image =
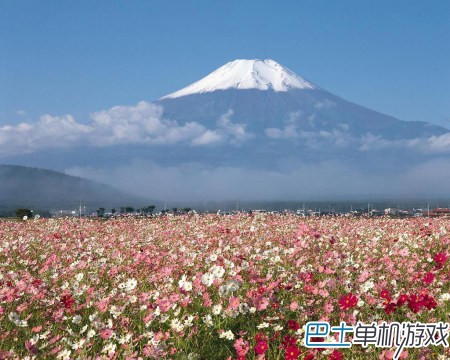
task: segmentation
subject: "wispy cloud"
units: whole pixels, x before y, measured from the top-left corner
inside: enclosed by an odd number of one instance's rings
[[[266,136],[273,139],[299,139],[307,146],[313,149],[319,148],[323,146],[327,146],[344,147],[355,142],[356,139],[348,132],[348,124],[340,124],[338,128],[327,130],[314,130],[314,114],[309,116],[305,120],[309,126],[310,130],[302,130],[300,125],[303,115],[301,112],[294,112],[289,115],[282,128],[266,128],[265,131]],[[327,104],[322,106],[334,106]]]
[[[353,135],[348,124],[341,123],[336,127],[329,130],[324,130],[316,129],[312,122],[314,114],[304,119],[302,112],[295,112],[290,114],[283,127],[279,128],[267,128],[263,131],[268,138],[281,140],[302,141],[303,144],[312,149],[332,146],[338,148],[350,147],[357,150],[364,152],[383,150],[392,150],[399,149],[426,154],[439,154],[450,153],[450,132],[438,136],[397,139],[393,140],[382,136],[369,133],[359,136]],[[318,108],[328,107],[332,107],[332,104],[320,104]],[[305,130],[300,126],[302,121],[308,123]]]
[[[372,151],[388,149],[402,149],[410,151],[415,151],[423,153],[436,154],[450,153],[450,132],[442,135],[425,138],[402,139],[394,140],[384,139],[383,137],[369,133],[364,136],[360,139],[360,145],[359,150],[364,151]]]

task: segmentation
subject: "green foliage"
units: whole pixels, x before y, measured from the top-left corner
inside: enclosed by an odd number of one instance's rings
[[[152,214],[155,208],[155,206],[153,205],[149,205],[151,206],[143,207],[141,210],[142,213],[145,214]]]
[[[97,209],[96,212],[98,217],[100,217],[100,218],[104,216],[105,212],[105,208],[101,207]]]
[[[15,210],[15,214],[17,218],[22,219],[26,216],[28,217],[26,218],[32,218],[33,214],[33,212],[29,209],[23,208],[19,208]]]

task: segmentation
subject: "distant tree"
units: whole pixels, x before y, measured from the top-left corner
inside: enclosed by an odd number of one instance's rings
[[[145,214],[152,214],[155,208],[155,206],[153,205],[152,205],[142,208],[142,212]]]
[[[15,210],[15,214],[17,218],[22,219],[26,216],[28,218],[32,218],[33,214],[33,212],[29,209],[23,208],[19,208]]]
[[[188,207],[184,208],[181,210],[185,212],[185,213],[189,213],[192,209]]]
[[[104,216],[105,212],[105,208],[101,207],[96,210],[97,214],[98,217],[100,218]]]
[[[176,214],[178,212],[178,208],[174,207],[175,208],[172,208],[173,213]]]
[[[125,207],[126,214],[127,213],[132,213],[136,210],[132,207],[130,206],[129,206]]]
[[[113,209],[112,207],[111,212],[113,215],[116,213],[116,209],[114,208]]]
[[[120,214],[124,214],[126,211],[126,207],[122,206],[120,208]]]

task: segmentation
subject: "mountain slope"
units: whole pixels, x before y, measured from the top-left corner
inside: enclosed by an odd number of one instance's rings
[[[285,126],[295,127],[296,134],[339,131],[351,137],[359,137],[369,135],[380,136],[388,140],[403,139],[411,139],[448,133],[447,129],[423,122],[406,122],[347,101],[320,88],[272,60],[236,60],[223,66],[199,81],[183,89],[163,97],[156,102],[164,107],[164,117],[179,121],[197,121],[209,127],[213,127],[222,116],[232,111],[232,122],[244,124],[248,130],[258,135],[278,134],[268,129],[278,129],[279,138],[295,138],[295,134],[283,133]]]
[[[135,196],[127,194],[110,186],[85,179],[68,175],[54,171],[21,166],[7,165],[0,165],[0,207],[8,209],[22,207],[38,208],[43,210],[60,209],[76,209],[79,205],[80,199],[86,208],[91,211],[98,207],[103,207],[107,208],[130,205],[135,206],[139,206],[145,203],[145,199],[141,199]]]

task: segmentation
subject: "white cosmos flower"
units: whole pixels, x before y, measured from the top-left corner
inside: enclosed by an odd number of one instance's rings
[[[209,257],[209,261],[213,262],[217,260],[218,257],[217,254],[211,254]]]
[[[118,344],[123,344],[127,343],[131,340],[132,336],[130,333],[127,333],[127,334],[119,338],[118,342],[120,343]]]
[[[80,334],[82,334],[87,330],[88,326],[87,324],[84,326],[83,327],[80,331]]]
[[[180,319],[174,319],[172,320],[170,325],[172,329],[176,332],[181,332],[183,330],[183,326],[179,320]]]
[[[185,275],[184,274],[180,280],[179,280],[178,284],[180,289],[184,290],[185,291],[191,291],[192,289],[192,284],[191,282],[187,280],[187,276]]]
[[[218,315],[220,314],[222,310],[222,307],[219,303],[218,305],[214,305],[212,309],[212,314],[214,315]]]
[[[233,340],[235,338],[234,335],[231,330],[227,330],[229,331],[224,331],[219,334],[219,338],[224,338],[228,340]]]
[[[79,341],[72,344],[72,349],[75,350],[81,349],[84,345],[85,343],[85,339],[80,339]]]
[[[194,316],[190,315],[185,319],[184,323],[184,327],[191,327],[193,324]]]
[[[56,358],[59,359],[68,360],[70,359],[71,351],[67,349],[63,349],[57,354]]]
[[[225,270],[222,266],[216,265],[212,267],[211,267],[210,271],[212,275],[216,278],[222,278],[225,272]]]
[[[135,289],[137,285],[137,281],[133,278],[127,281],[125,287],[125,291],[130,292]]]
[[[201,279],[203,284],[207,286],[208,287],[212,285],[214,281],[214,276],[210,273],[206,273],[202,275]]]
[[[26,320],[21,320],[18,314],[14,312],[10,312],[8,316],[9,320],[15,324],[16,326],[20,327],[24,327],[28,326],[28,324]]]
[[[212,326],[213,324],[212,318],[210,314],[206,315],[202,318],[204,323],[208,326]]]
[[[111,353],[115,353],[115,350],[117,345],[113,343],[109,343],[102,349],[102,353],[110,354]]]

